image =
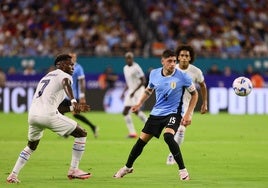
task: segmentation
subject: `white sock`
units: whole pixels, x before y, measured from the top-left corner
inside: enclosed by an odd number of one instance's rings
[[[130,114],[128,114],[124,116],[126,123],[129,133],[130,134],[136,134],[136,131],[133,123],[132,118]]]
[[[181,125],[180,126],[177,131],[174,137],[175,141],[179,144],[177,145],[181,145],[183,143],[184,139],[185,132],[186,130],[185,126]]]
[[[79,138],[75,138],[73,148],[72,153],[71,168],[76,169],[78,168],[80,160],[81,160],[83,154],[85,149],[86,137],[83,137]]]
[[[13,173],[17,175],[18,175],[20,171],[27,162],[28,161],[30,157],[33,152],[33,150],[31,150],[27,145],[21,152],[18,158],[12,171],[12,173]]]
[[[147,121],[147,117],[144,112],[140,111],[139,111],[137,115],[144,123]]]

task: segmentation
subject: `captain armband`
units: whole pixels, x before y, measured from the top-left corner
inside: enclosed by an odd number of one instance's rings
[[[196,90],[196,88],[194,84],[192,83],[187,89],[188,92],[191,93]]]

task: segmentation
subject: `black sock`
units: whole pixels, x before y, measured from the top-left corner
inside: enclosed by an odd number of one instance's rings
[[[164,133],[164,139],[167,144],[168,145],[171,152],[173,156],[179,167],[179,169],[183,169],[185,168],[182,155],[180,149],[178,145],[174,139],[174,135],[170,133]]]
[[[129,155],[126,165],[126,167],[130,168],[132,167],[134,162],[142,152],[142,151],[144,147],[147,143],[142,140],[139,138],[136,143],[133,147]]]
[[[74,117],[80,120],[88,125],[89,125],[93,132],[95,131],[96,127],[96,126],[91,123],[87,118],[79,114],[74,114]]]

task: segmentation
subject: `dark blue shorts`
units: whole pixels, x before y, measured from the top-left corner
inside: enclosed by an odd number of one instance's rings
[[[163,129],[166,128],[170,128],[174,130],[176,132],[178,128],[182,117],[178,114],[169,114],[171,115],[163,116],[156,116],[150,115],[148,119],[145,124],[144,128],[142,130],[144,133],[152,135],[157,138],[159,138]]]

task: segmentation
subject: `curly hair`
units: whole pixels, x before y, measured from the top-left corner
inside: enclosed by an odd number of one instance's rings
[[[178,57],[181,51],[186,50],[184,51],[189,51],[191,59],[190,62],[190,64],[194,64],[193,63],[195,59],[195,53],[193,47],[189,45],[180,45],[180,47],[179,45],[175,51],[176,56],[176,60],[178,61]]]

